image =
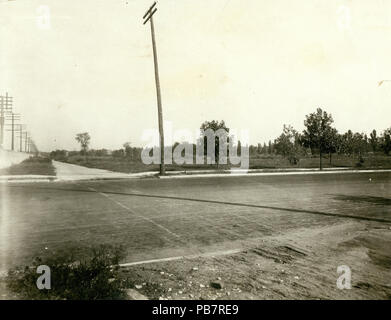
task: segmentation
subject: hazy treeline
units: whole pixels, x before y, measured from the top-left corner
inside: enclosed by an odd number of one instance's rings
[[[305,128],[301,133],[289,125],[284,125],[282,133],[277,138],[266,143],[248,146],[250,157],[261,155],[279,155],[288,159],[291,164],[297,164],[302,157],[317,156],[320,160],[320,168],[322,168],[322,158],[327,154],[331,162],[333,154],[343,155],[351,157],[357,157],[358,162],[363,162],[363,155],[370,153],[376,153],[380,152],[389,155],[391,150],[391,127],[386,129],[379,133],[375,129],[368,135],[362,132],[353,132],[350,130],[344,133],[340,133],[333,125],[333,119],[331,115],[319,108],[316,111],[305,116],[304,124]],[[130,142],[125,142],[121,148],[116,150],[98,149],[88,149],[91,138],[87,132],[76,135],[76,140],[81,144],[81,151],[54,150],[50,153],[50,157],[53,159],[66,161],[69,157],[109,157],[119,159],[135,161],[141,161],[142,148],[138,147],[132,147]],[[216,131],[223,128],[227,133],[228,141],[231,139],[229,135],[230,129],[226,126],[224,121],[213,121],[205,121],[199,128],[203,130],[210,129]],[[218,154],[219,138],[216,137],[215,145],[217,158]],[[174,150],[179,143],[177,141],[173,146],[167,149]],[[196,150],[195,144],[185,142],[184,144],[190,144]],[[238,146],[242,145],[239,140]],[[205,153],[206,151],[206,140],[205,142]],[[200,139],[205,139],[205,137],[200,137]]]

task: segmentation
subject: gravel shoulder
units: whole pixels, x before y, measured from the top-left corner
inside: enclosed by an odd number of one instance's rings
[[[381,226],[375,223],[357,222],[346,222],[333,225],[309,229],[305,228],[294,230],[281,235],[255,239],[244,244],[242,253],[205,258],[184,259],[180,261],[160,262],[123,268],[123,277],[133,281],[137,291],[150,299],[251,299],[391,299],[391,254],[389,250],[391,243],[391,230],[389,226]],[[337,267],[341,265],[348,265],[352,274],[351,290],[339,290],[335,284],[338,278]]]

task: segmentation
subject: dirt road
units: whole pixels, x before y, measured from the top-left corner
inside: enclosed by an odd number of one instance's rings
[[[149,173],[129,174],[114,172],[106,170],[85,167],[72,164],[65,163],[57,161],[52,161],[53,164],[56,170],[57,180],[62,181],[75,181],[79,180],[100,179],[120,179],[136,177],[146,175],[151,175],[156,174],[153,172]]]

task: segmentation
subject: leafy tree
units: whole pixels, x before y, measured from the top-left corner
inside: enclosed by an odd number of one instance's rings
[[[252,155],[256,155],[258,152],[258,147],[254,145],[250,145],[249,150],[250,154]]]
[[[283,133],[276,139],[274,143],[275,149],[277,153],[282,155],[287,158],[291,164],[297,164],[299,160],[300,147],[299,140],[299,135],[297,131],[290,125],[283,125]]]
[[[112,153],[112,157],[117,158],[123,158],[125,155],[125,153],[123,149],[119,149],[117,150],[113,150]]]
[[[257,145],[257,153],[260,154],[262,153],[263,149],[262,150],[262,145],[263,144],[259,143]]]
[[[391,127],[387,129],[383,132],[381,139],[381,144],[380,146],[383,151],[386,155],[390,155],[389,154],[391,150]]]
[[[342,136],[341,147],[341,151],[345,154],[349,156],[351,156],[353,153],[353,132],[350,130],[349,130],[344,134]]]
[[[268,151],[266,143],[263,144],[262,152],[263,154],[267,154]]]
[[[108,154],[108,150],[106,149],[97,149],[99,150],[95,150],[95,155],[98,156],[107,156]]]
[[[52,151],[50,153],[50,158],[55,160],[64,161],[66,160],[68,152],[65,150],[60,150],[56,149],[58,150]]]
[[[303,131],[302,140],[305,146],[311,148],[311,150],[316,149],[319,151],[320,162],[319,165],[322,171],[322,158],[323,154],[327,151],[329,145],[330,133],[332,129],[331,125],[333,122],[332,116],[325,111],[318,107],[317,111],[306,116],[306,120],[304,122],[306,129]]]
[[[127,142],[123,144],[124,152],[126,158],[132,158],[132,148],[130,142]]]
[[[271,140],[269,140],[268,147],[268,154],[272,154],[273,152],[273,146]]]
[[[215,133],[221,129],[226,132],[225,136],[224,137],[220,137],[216,134],[214,144],[215,144],[214,149],[215,161],[218,167],[219,163],[220,149],[220,144],[222,149],[223,148],[227,148],[228,146],[229,140],[228,138],[229,130],[223,119],[221,122],[213,120],[211,121],[206,121],[201,125],[200,129],[202,130],[201,133],[201,139],[203,139],[204,143],[204,155],[207,155],[208,145],[208,140],[204,133],[206,130],[210,129]],[[221,145],[222,143],[225,145]],[[228,156],[228,151],[227,154]]]
[[[325,146],[325,150],[329,155],[329,160],[330,166],[332,163],[332,154],[337,152],[339,150],[341,143],[341,138],[338,132],[335,128],[331,128],[331,130],[327,131],[327,136]]]
[[[359,156],[360,157],[365,151],[367,143],[366,138],[366,136],[362,133],[357,133],[359,132],[355,133],[354,133],[352,142],[353,144],[353,153]]]
[[[88,132],[83,132],[85,133],[80,133],[76,135],[76,141],[80,143],[81,147],[81,150],[84,155],[87,155],[88,147],[90,143],[91,138]]]
[[[353,153],[358,156],[359,162],[360,163],[364,162],[364,160],[362,156],[365,152],[367,147],[367,136],[362,133],[355,133],[353,136],[352,143]]]
[[[376,152],[378,148],[378,139],[376,130],[374,129],[370,134],[369,142],[371,146],[373,152]]]
[[[238,155],[241,155],[241,148],[242,144],[241,146],[241,142],[242,141],[238,140],[237,147],[237,151]]]

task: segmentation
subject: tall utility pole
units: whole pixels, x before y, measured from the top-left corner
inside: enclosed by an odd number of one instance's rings
[[[12,109],[12,97],[8,96],[8,92],[7,91],[5,96],[0,96],[0,145],[3,146],[4,140],[4,135],[5,117],[5,113],[11,111]]]
[[[11,131],[11,150],[14,151],[15,147],[15,126],[20,124],[15,124],[15,121],[20,120],[20,114],[16,114],[12,112],[11,111],[11,115],[5,120],[11,120],[11,124],[6,124],[4,125],[9,125],[11,126],[11,130],[7,130],[7,131]]]
[[[28,152],[27,148],[28,142],[28,133],[26,130],[25,135],[25,148],[24,149],[26,153]]]
[[[19,133],[20,143],[19,152],[23,152],[22,148],[23,136],[22,129],[22,125],[19,125]]]
[[[25,126],[25,124],[18,124],[19,128],[18,133],[19,135],[16,137],[19,138],[19,152],[23,152],[23,138],[24,134],[23,130]]]
[[[31,138],[29,137],[28,136],[27,148],[26,152],[29,153],[30,153]]]
[[[29,143],[29,152],[31,153],[35,153],[33,154],[38,155],[39,151],[33,140],[32,140],[30,136]]]
[[[161,98],[161,94],[159,76],[158,68],[157,51],[156,47],[155,34],[153,20],[153,15],[157,12],[156,3],[155,1],[152,6],[148,10],[143,17],[144,20],[143,24],[145,25],[150,20],[152,43],[154,60],[155,78],[157,98],[158,112],[159,135],[160,137],[160,153],[161,158],[160,167],[160,175],[165,175],[164,152],[164,140],[163,123],[163,119]]]

